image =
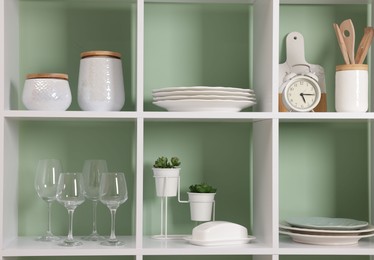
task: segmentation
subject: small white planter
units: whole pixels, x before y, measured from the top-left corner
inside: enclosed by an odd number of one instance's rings
[[[180,174],[180,168],[152,168],[155,180],[156,186],[156,195],[159,197],[173,197],[177,196],[178,186],[178,181]]]
[[[196,221],[209,221],[212,219],[212,215],[214,203],[214,198],[216,193],[196,193],[188,192],[188,196],[190,205],[191,220]]]

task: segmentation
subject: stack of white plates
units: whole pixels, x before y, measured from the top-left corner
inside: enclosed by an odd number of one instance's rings
[[[190,87],[172,87],[153,90],[152,97],[153,95],[153,104],[163,108],[169,111],[180,112],[184,111],[185,112],[197,111],[202,112],[237,112],[242,110],[242,109],[250,107],[256,104],[256,99],[254,91],[250,89],[247,89],[228,87],[192,86]]]
[[[311,217],[295,217],[284,220],[285,222],[280,223],[279,229],[280,227],[279,233],[290,236],[295,242],[318,245],[352,245],[357,244],[360,239],[374,236],[374,226],[368,224],[368,222],[351,219],[341,218]]]

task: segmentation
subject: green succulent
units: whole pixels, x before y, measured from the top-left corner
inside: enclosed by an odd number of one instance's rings
[[[189,188],[190,192],[197,193],[214,193],[218,190],[217,189],[211,186],[206,183],[203,183],[199,184],[191,185]]]
[[[178,168],[176,167],[180,166],[181,162],[180,162],[178,157],[173,157],[169,160],[167,157],[161,156],[163,157],[159,157],[154,163],[153,167],[156,168]]]

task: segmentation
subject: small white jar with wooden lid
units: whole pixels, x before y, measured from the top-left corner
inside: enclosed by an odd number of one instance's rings
[[[58,111],[63,111],[67,110],[70,105],[72,101],[71,92],[68,80],[68,75],[60,73],[38,73],[34,74],[27,74],[22,95],[22,99],[23,103],[28,110],[35,110]]]
[[[120,111],[125,103],[125,93],[122,67],[121,54],[117,52],[107,51],[90,51],[81,53],[81,58],[80,62],[78,86],[78,103],[81,109],[85,111]]]

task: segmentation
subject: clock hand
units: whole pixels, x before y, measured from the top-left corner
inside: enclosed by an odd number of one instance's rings
[[[315,94],[302,93],[303,97],[305,95],[314,96]]]
[[[302,93],[300,93],[300,95],[302,98],[304,102],[305,104],[306,102],[306,101],[304,97],[304,94]]]

